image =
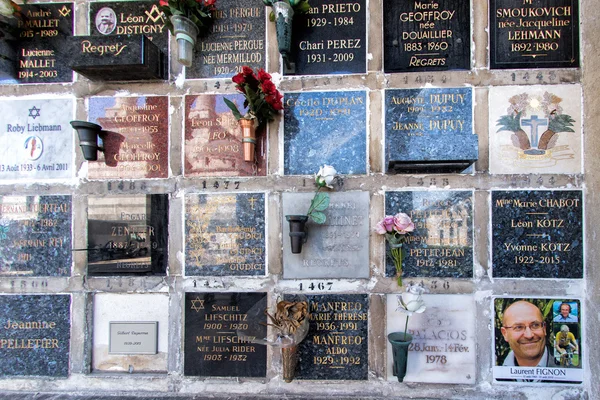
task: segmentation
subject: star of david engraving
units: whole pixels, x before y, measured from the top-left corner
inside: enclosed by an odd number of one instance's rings
[[[70,15],[71,11],[72,10],[65,5],[60,9],[58,10],[62,17],[66,17]]]
[[[192,299],[191,304],[192,302],[191,309],[197,312],[201,311],[199,310],[204,310],[204,301],[206,300],[202,300],[198,298],[194,299]]]
[[[35,119],[39,116],[40,116],[40,113],[41,109],[39,109],[34,106],[30,109],[29,110],[29,116]]]

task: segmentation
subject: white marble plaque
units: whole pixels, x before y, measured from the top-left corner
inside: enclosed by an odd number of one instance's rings
[[[569,174],[582,172],[582,131],[581,127],[582,111],[582,97],[580,85],[536,85],[532,86],[511,86],[489,88],[489,124],[490,172],[494,174],[517,174],[548,173]]]
[[[122,294],[102,293],[94,295],[93,308],[93,345],[92,368],[97,371],[126,372],[132,367],[134,372],[167,372],[168,338],[168,320],[169,298],[167,294]],[[153,354],[140,354],[139,350],[146,344],[136,345],[133,343],[146,341],[139,338],[142,330],[140,323],[148,323],[148,320],[158,324],[157,335],[157,352]],[[121,334],[121,346],[116,349],[120,354],[109,354],[111,337],[110,328],[111,323],[116,321],[127,321],[129,328],[120,330],[130,332],[125,339]],[[120,340],[114,331],[112,340]],[[134,335],[132,331],[133,327],[138,334]],[[132,357],[136,349],[139,352]],[[152,351],[156,350],[155,344]]]
[[[0,180],[33,179],[65,179],[73,177],[74,144],[74,132],[69,122],[73,119],[74,103],[72,98],[64,99],[36,99],[26,100],[0,99],[0,166]]]
[[[283,213],[282,217],[284,270],[283,275],[285,279],[308,278],[369,278],[369,192],[330,192],[330,206],[324,211],[327,219],[324,224],[317,224],[310,220],[307,224],[308,233],[307,240],[300,254],[292,254],[289,233],[289,223],[285,220],[285,215],[306,215],[314,193],[283,193]]]
[[[409,382],[444,383],[453,384],[474,384],[476,377],[475,320],[475,303],[473,297],[469,295],[424,295],[423,297],[427,305],[426,311],[421,314],[415,314],[409,318],[408,332],[413,335],[413,341],[409,348],[407,371],[404,381]],[[396,311],[398,304],[397,294],[388,294],[387,299],[387,334],[394,332],[404,332],[406,320],[406,314]],[[398,381],[392,372],[393,357],[390,343],[387,342],[387,378],[391,381]]]

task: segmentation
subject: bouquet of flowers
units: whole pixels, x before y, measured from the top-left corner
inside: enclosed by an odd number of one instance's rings
[[[216,10],[215,4],[217,0],[160,0],[160,10],[164,13],[165,19],[165,24],[172,34],[174,34],[174,28],[170,18],[171,16],[178,15],[185,17],[192,21],[198,28],[200,35],[206,34],[214,21],[214,14]]]
[[[396,268],[398,285],[402,287],[402,272],[403,250],[403,243],[405,243],[406,235],[415,230],[414,224],[409,216],[404,213],[398,213],[393,216],[385,216],[384,219],[377,223],[375,230],[378,234],[384,235],[390,246],[390,252]]]
[[[236,89],[245,96],[244,108],[248,108],[248,112],[244,116],[240,113],[236,105],[228,99],[223,99],[237,120],[243,119],[256,119],[258,128],[269,121],[273,121],[278,112],[283,109],[282,96],[272,81],[272,76],[260,68],[256,74],[251,67],[244,66],[241,72],[234,76],[232,80],[236,85]]]

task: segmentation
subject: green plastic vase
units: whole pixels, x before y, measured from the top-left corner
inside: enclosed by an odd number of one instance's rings
[[[412,335],[401,332],[394,332],[389,334],[388,335],[388,339],[392,346],[393,360],[393,375],[397,377],[399,382],[403,382],[407,368],[408,352],[409,346],[413,340]]]

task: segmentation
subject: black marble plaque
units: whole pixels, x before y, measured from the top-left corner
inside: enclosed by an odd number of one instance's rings
[[[383,0],[384,20],[384,72],[395,72],[440,71],[470,69],[471,56],[470,13],[470,0]]]
[[[211,31],[207,36],[199,38],[196,44],[193,65],[186,69],[186,79],[230,77],[240,72],[243,66],[248,66],[254,69],[266,67],[265,13],[268,9],[263,3],[252,0],[219,0],[216,5],[218,10]]]
[[[265,202],[263,193],[241,193],[237,194],[195,194],[187,196],[186,205],[185,227],[186,231],[186,275],[191,276],[254,275],[265,275]]]
[[[72,260],[71,217],[71,196],[65,195],[56,196],[0,196],[0,262],[0,276],[70,276]]]
[[[0,338],[0,376],[41,376],[64,377],[68,376],[69,370],[70,336],[70,307],[71,299],[69,295],[2,295],[0,299],[0,325],[2,329],[2,334]]]
[[[368,313],[369,303],[367,294],[337,294],[335,295],[314,295],[308,296],[310,313],[310,323],[308,335],[300,344],[298,350],[299,359],[296,377],[300,379],[313,380],[368,380]]]
[[[164,194],[146,195],[92,197],[88,198],[88,275],[125,275],[132,274],[165,275],[168,259],[168,214],[169,210],[168,195]]]
[[[386,215],[394,215],[400,212],[408,214],[415,225],[415,230],[406,235],[405,249],[403,261],[403,277],[440,277],[471,278],[473,274],[473,224],[472,213],[473,193],[469,191],[399,191],[385,193]],[[396,276],[396,270],[389,250],[389,246],[386,241],[386,276]]]
[[[366,54],[367,50],[366,29],[366,17],[367,9],[366,0],[359,0],[347,3],[328,0],[312,0],[310,3],[311,7],[308,13],[294,15],[291,55],[292,54],[291,62],[295,62],[295,75],[349,74],[366,72]]]
[[[541,190],[532,191],[520,190],[518,191],[492,191],[492,250],[493,276],[501,278],[519,278],[523,277],[540,278],[558,278],[579,279],[583,277],[583,230],[582,191],[555,190],[551,191]]]
[[[169,36],[168,30],[164,24],[164,20],[157,1],[122,1],[120,2],[90,2],[89,27],[89,34],[95,36],[118,35],[144,35],[165,54],[168,54]]]
[[[390,89],[385,91],[385,128],[386,164],[388,173],[449,172],[462,172],[478,159],[478,136],[473,134],[472,88],[425,88],[423,89]]]
[[[166,75],[166,69],[163,54],[159,48],[145,36],[137,34],[138,35],[77,36],[71,38],[70,43],[72,56],[69,61],[69,66],[75,71],[85,76],[90,80],[103,81],[148,80],[154,80],[163,79]]]
[[[51,3],[39,4],[26,4],[21,6],[25,18],[19,24],[19,31],[17,77],[17,83],[43,83],[70,82],[74,79],[72,71],[68,66],[69,55],[67,41],[73,34],[73,17],[74,11],[73,3]]]
[[[262,293],[186,293],[185,298],[184,367],[184,374],[188,376],[195,376],[266,377],[266,346],[251,343],[249,338],[242,338],[237,336],[237,331],[247,331],[252,322],[248,313],[257,302],[264,302],[266,294]],[[266,315],[262,324],[255,326],[258,330],[259,339],[266,337]]]
[[[566,68],[579,66],[579,12],[577,0],[490,0],[489,10],[490,14],[490,65],[491,69],[542,68]]]

